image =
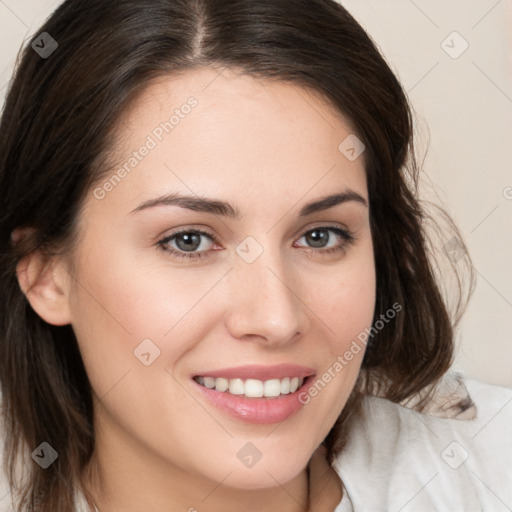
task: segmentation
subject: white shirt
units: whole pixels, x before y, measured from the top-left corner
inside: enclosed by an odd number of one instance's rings
[[[363,412],[352,425],[346,446],[333,465],[343,483],[344,496],[334,512],[512,512],[512,389],[490,385],[474,379],[465,378],[464,382],[477,410],[476,418],[469,420],[441,418],[420,413],[376,396],[363,398]],[[9,489],[4,474],[0,471],[0,512],[12,512]],[[77,512],[87,512],[81,498],[77,506]]]
[[[474,379],[465,378],[464,382],[477,410],[476,418],[471,420],[449,419],[425,415],[378,397],[364,397],[364,418],[359,416],[349,433],[348,443],[333,465],[344,485],[344,497],[334,512],[512,512],[512,389],[490,385]]]

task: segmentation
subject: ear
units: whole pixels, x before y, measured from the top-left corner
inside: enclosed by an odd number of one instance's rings
[[[24,257],[18,264],[16,268],[16,274],[21,289],[35,312],[48,323],[54,325],[65,325],[71,323],[71,314],[68,301],[69,295],[69,275],[61,258],[54,256],[49,256],[40,251],[36,251]],[[18,237],[13,235],[13,239]]]

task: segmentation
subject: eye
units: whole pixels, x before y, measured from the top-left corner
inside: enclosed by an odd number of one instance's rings
[[[309,251],[315,254],[327,255],[346,251],[349,245],[351,245],[355,240],[354,234],[350,231],[333,226],[320,226],[306,232],[299,240],[305,239],[311,249],[319,249],[321,250]],[[333,232],[335,236],[331,236]]]
[[[211,242],[215,242],[213,235],[205,231],[197,229],[190,229],[188,230],[182,230],[174,233],[159,241],[158,244],[162,250],[170,253],[173,257],[184,258],[196,258],[203,257],[208,254],[208,243],[204,243],[204,238],[208,238]]]
[[[170,254],[173,257],[191,259],[201,258],[210,255],[211,251],[211,246],[217,241],[213,234],[203,230],[194,228],[189,228],[172,233],[161,240],[157,244],[159,248]],[[308,245],[308,255],[326,255],[344,252],[355,240],[354,234],[347,230],[334,226],[321,226],[307,231],[299,240],[305,239]]]

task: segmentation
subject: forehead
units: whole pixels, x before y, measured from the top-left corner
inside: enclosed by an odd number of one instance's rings
[[[291,83],[257,78],[226,69],[203,68],[152,80],[126,110],[117,126],[113,171],[128,163],[131,158],[134,165],[121,187],[124,191],[143,199],[155,191],[180,190],[184,192],[219,196],[237,194],[250,196],[252,188],[276,192],[276,198],[285,190],[297,200],[309,190],[316,189],[316,195],[346,186],[366,196],[366,180],[363,157],[350,161],[338,147],[353,131],[341,113],[330,105],[320,94]],[[149,148],[135,163],[133,153],[145,146]]]

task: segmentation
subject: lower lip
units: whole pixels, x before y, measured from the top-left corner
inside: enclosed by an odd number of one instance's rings
[[[249,398],[244,395],[235,395],[228,392],[221,392],[211,389],[205,387],[193,380],[193,382],[202,394],[214,405],[228,414],[238,419],[249,423],[258,424],[265,424],[280,423],[299,411],[304,406],[299,399],[299,394],[304,393],[312,382],[312,377],[307,377],[302,385],[296,392],[274,398]]]

